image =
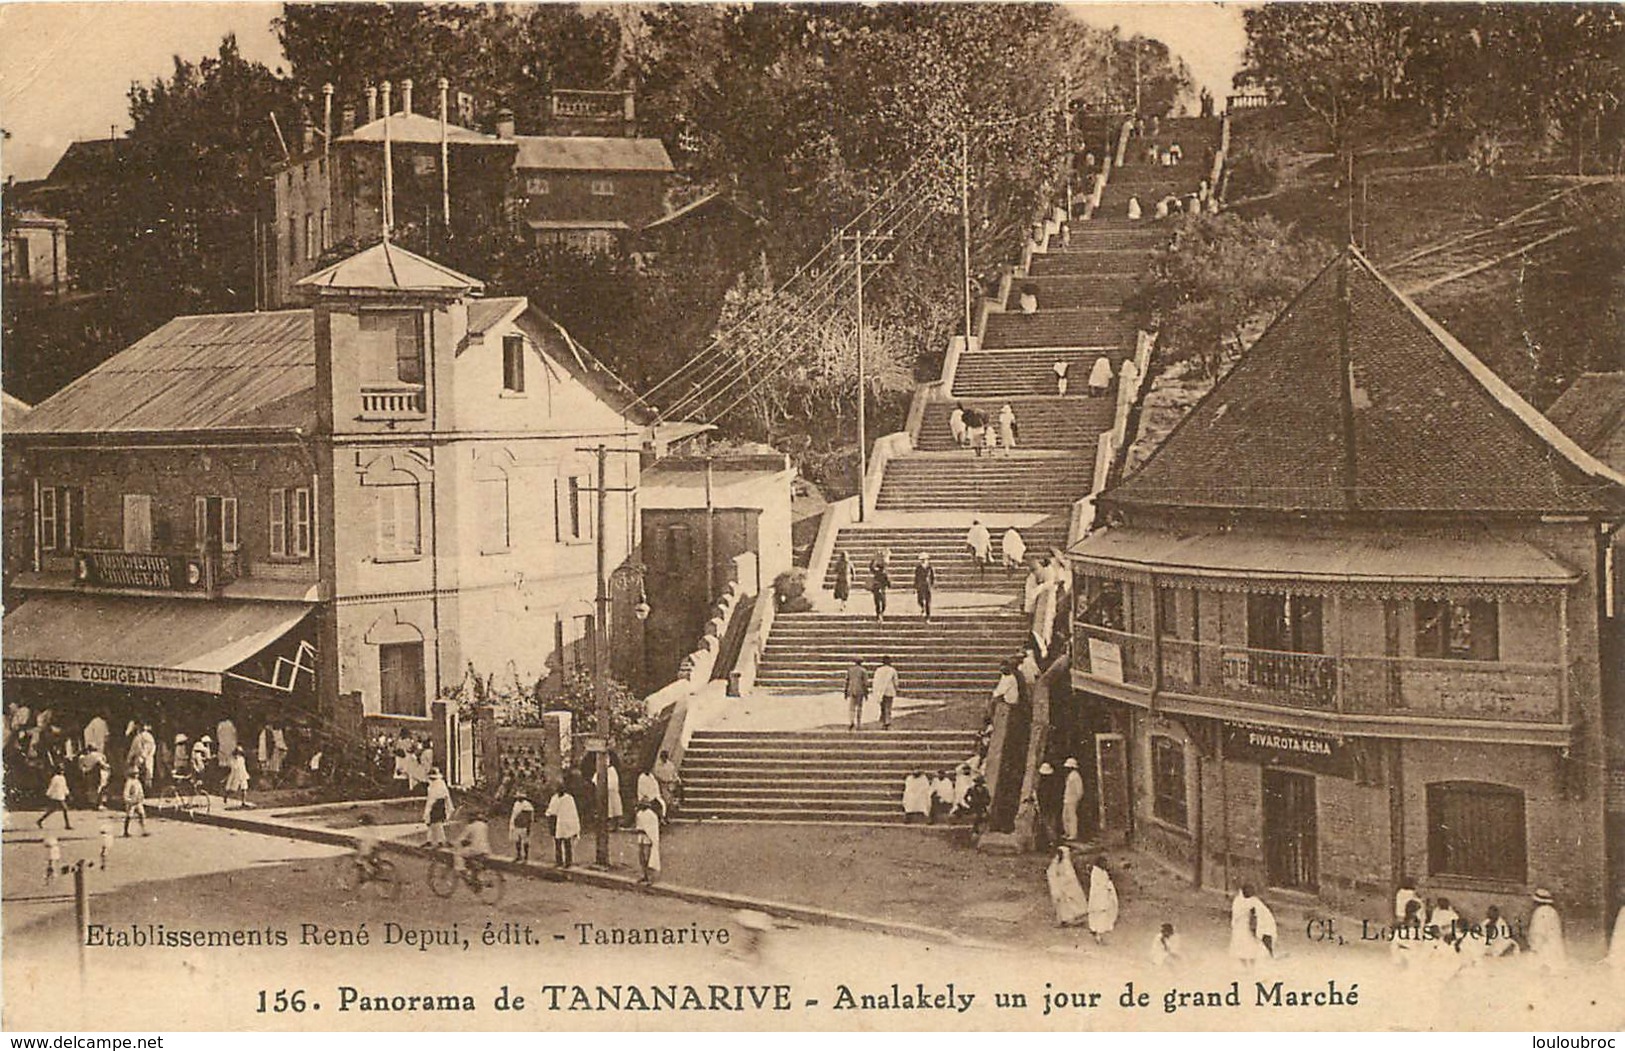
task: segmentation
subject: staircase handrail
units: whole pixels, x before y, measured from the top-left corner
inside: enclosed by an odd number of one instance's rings
[[[777,611],[777,595],[769,589],[757,597],[734,670],[738,678],[740,694],[748,694],[754,685],[761,656],[765,649]]]
[[[892,459],[914,450],[913,436],[908,432],[904,431],[885,435],[875,440],[869,456],[868,475],[864,481],[864,506],[868,514],[874,513],[880,490],[884,480],[885,468]]]
[[[1116,167],[1122,167],[1125,162],[1132,124],[1132,119],[1123,123],[1120,128],[1114,163]]]

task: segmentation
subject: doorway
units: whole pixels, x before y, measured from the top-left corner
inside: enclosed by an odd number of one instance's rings
[[[1318,832],[1315,777],[1291,771],[1266,768],[1263,772],[1263,826],[1266,875],[1270,887],[1315,892],[1318,888]]]

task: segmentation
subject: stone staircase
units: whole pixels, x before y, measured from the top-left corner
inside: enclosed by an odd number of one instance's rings
[[[1056,513],[1090,491],[1094,458],[1079,451],[1038,451],[1019,448],[1011,454],[975,457],[968,453],[917,454],[896,459],[889,464],[876,501],[876,511],[950,511],[988,515],[1028,512]]]
[[[694,732],[683,763],[684,795],[681,817],[694,820],[789,821],[902,824],[901,791],[903,778],[912,771],[952,769],[975,752],[976,736],[973,731],[911,730],[761,732],[704,730]]]
[[[912,575],[919,553],[927,553],[936,572],[936,590],[940,592],[989,592],[1020,593],[1026,575],[993,570],[978,571],[964,542],[968,527],[854,525],[842,529],[836,539],[835,554],[846,553],[853,568],[853,609],[862,612],[872,605],[866,593],[869,562],[881,550],[889,551],[895,588],[903,594],[899,614],[913,616]],[[1055,515],[1032,525],[1018,524],[1017,528],[1033,557],[1065,547],[1067,520]],[[1012,522],[991,517],[984,522],[994,540],[996,556],[998,540]],[[835,579],[833,557],[822,586],[832,591]]]
[[[1110,310],[1133,294],[1138,284],[1139,276],[1138,272],[1131,274],[1108,275],[1056,274],[1027,278],[1039,286],[1038,297],[1041,309],[1074,309],[1087,307]],[[1146,234],[1151,234],[1161,240],[1162,230],[1145,230]],[[1100,221],[1096,220],[1082,225],[1093,226]],[[1135,225],[1144,227],[1143,222]]]
[[[1000,661],[1018,652],[1028,630],[1027,618],[1017,609],[946,610],[926,624],[917,614],[912,594],[900,581],[892,594],[894,612],[881,622],[872,615],[813,612],[779,614],[758,665],[756,687],[807,694],[840,693],[848,666],[859,657],[872,669],[882,656],[891,656],[899,672],[902,696],[949,702],[951,711],[941,714],[971,730],[980,727],[981,705],[997,681]],[[868,597],[854,585],[853,610],[868,609]]]
[[[975,407],[995,421],[1002,405],[1009,404],[1016,415],[1018,447],[1053,450],[1068,449],[1095,450],[1100,433],[1111,425],[1115,405],[1109,397],[1059,397],[1051,396],[1015,395],[1002,398],[969,398],[957,400],[966,407]],[[915,447],[922,452],[950,451],[956,448],[948,421],[955,402],[933,402],[926,407]],[[1080,372],[1086,381],[1087,367]]]
[[[1132,321],[1113,309],[1047,309],[1040,293],[1038,297],[1040,309],[1035,313],[1006,312],[989,314],[983,345],[1001,348],[1052,348],[1109,346],[1132,343],[1136,329]]]
[[[1058,360],[1065,360],[1069,367],[1068,397],[1088,396],[1088,375],[1096,359],[1104,354],[1112,360],[1114,372],[1133,350],[1132,339],[1126,344],[1086,348],[1024,349],[1013,350],[993,347],[963,354],[954,380],[953,393],[955,397],[972,397],[999,398],[1022,395],[1055,394],[1056,386],[1053,364]]]
[[[1079,245],[1088,245],[1088,239],[1074,236],[1072,249],[1033,256],[1030,272],[1038,277],[1061,275],[1108,275],[1136,277],[1143,272],[1150,261],[1153,251],[1145,249],[1113,249],[1097,250]]]

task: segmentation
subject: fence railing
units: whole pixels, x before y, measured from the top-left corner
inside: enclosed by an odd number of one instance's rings
[[[1163,637],[1154,645],[1150,636],[1080,623],[1074,627],[1074,669],[1104,681],[1149,688],[1155,678],[1163,692],[1319,712],[1554,724],[1568,721],[1562,669],[1559,664],[1434,659],[1397,656],[1338,655],[1282,651]]]

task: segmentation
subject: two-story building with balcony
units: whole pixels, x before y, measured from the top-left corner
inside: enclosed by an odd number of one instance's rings
[[[1598,642],[1613,607],[1603,566],[1611,532],[1625,516],[1625,478],[1564,436],[1351,248],[1312,280],[1257,342],[1136,471],[1099,495],[1097,529],[1074,547],[1077,596],[1070,677],[1093,745],[1098,825],[1178,865],[1198,884],[1231,890],[1244,881],[1384,917],[1400,878],[1462,903],[1476,917],[1491,902],[1522,916],[1532,888],[1549,887],[1570,915],[1598,918],[1611,897],[1604,814],[1605,696],[1622,669],[1604,667]]]
[[[252,731],[271,718],[302,718],[341,733],[373,714],[420,719],[471,670],[528,684],[559,673],[589,646],[599,531],[613,567],[633,548],[638,456],[611,455],[604,521],[597,515],[595,447],[637,450],[639,431],[610,375],[524,298],[482,298],[481,282],[383,242],[304,279],[313,307],[273,312],[176,318],[47,400],[4,435],[31,496],[32,519],[4,623],[5,690],[53,706],[71,724],[95,708],[174,726],[207,725],[224,713]]]

